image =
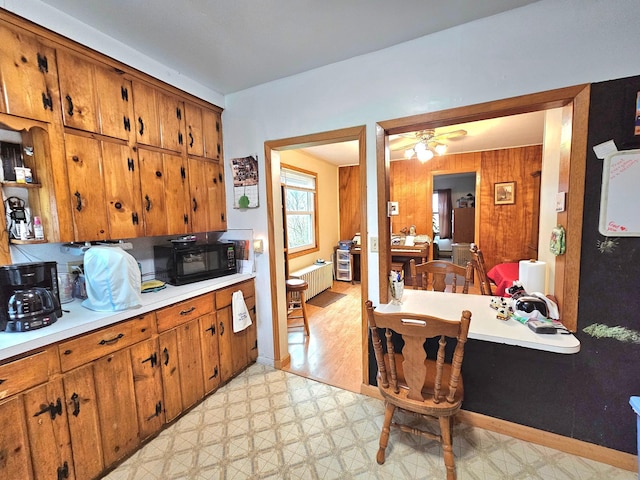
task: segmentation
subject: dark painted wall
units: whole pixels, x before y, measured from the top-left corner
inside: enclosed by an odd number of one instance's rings
[[[596,339],[584,333],[584,328],[595,323],[625,327],[640,332],[640,238],[619,238],[613,252],[601,253],[598,242],[606,239],[598,232],[599,209],[603,164],[593,153],[592,146],[613,139],[620,150],[640,146],[632,139],[635,95],[640,89],[640,76],[592,84],[587,159],[577,336],[581,343],[581,352],[573,355],[563,355],[474,340],[468,340],[463,367],[465,387],[464,409],[630,453],[637,453],[636,416],[629,404],[629,396],[640,395],[640,344],[623,342],[609,338]],[[375,360],[370,346],[370,382],[375,385]],[[630,196],[629,202],[637,202],[640,216],[640,200]]]

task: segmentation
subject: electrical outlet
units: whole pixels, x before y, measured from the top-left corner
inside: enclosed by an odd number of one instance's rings
[[[371,237],[370,242],[371,248],[371,252],[378,252],[378,237]]]

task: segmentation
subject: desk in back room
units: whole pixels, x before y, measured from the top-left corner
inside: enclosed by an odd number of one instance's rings
[[[405,281],[409,280],[410,284],[410,274],[408,270],[408,263],[411,258],[415,259],[416,263],[423,263],[427,261],[429,256],[429,244],[419,244],[421,245],[409,246],[393,245],[391,248],[391,257],[392,263],[402,263],[405,271]],[[355,246],[350,249],[354,260],[354,281],[360,281],[360,262],[361,246]]]

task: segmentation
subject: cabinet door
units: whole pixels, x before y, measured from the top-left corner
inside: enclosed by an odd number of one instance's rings
[[[74,236],[76,241],[103,240],[108,238],[107,212],[105,208],[105,194],[101,174],[101,153],[100,142],[94,139],[70,134],[65,134],[65,141],[67,172],[72,202],[72,208],[74,224]]]
[[[139,148],[138,151],[138,156],[142,194],[142,209],[144,220],[145,236],[157,236],[169,234],[167,225],[170,214],[167,210],[167,201],[168,193],[165,188],[166,176],[164,169],[162,154]]]
[[[209,223],[208,212],[209,208],[208,199],[208,189],[209,181],[207,180],[210,173],[207,166],[209,162],[203,160],[192,158],[188,158],[189,172],[189,183],[191,198],[191,228],[193,232],[205,232],[209,231]]]
[[[104,467],[96,393],[93,371],[93,363],[66,373],[63,378],[63,382],[65,394],[67,419],[69,426],[73,451],[74,468],[77,479],[81,480],[97,478],[102,471]]]
[[[102,142],[102,153],[106,204],[109,223],[109,238],[115,239],[143,237],[143,230],[140,191],[140,178],[137,169],[138,162],[131,149],[126,145],[107,142]]]
[[[132,128],[135,128],[135,124],[131,119],[133,112],[133,106],[130,97],[132,97],[131,82],[124,78],[113,69],[105,68],[95,65],[95,77],[98,107],[100,122],[100,132],[104,135],[125,140],[129,138]]]
[[[202,111],[203,132],[205,155],[207,158],[214,159],[221,161],[223,157],[222,152],[222,126],[220,113],[212,110],[204,109]]]
[[[93,72],[93,64],[81,57],[64,50],[59,50],[58,57],[60,92],[64,124],[70,127],[93,132],[99,132],[99,122],[96,88]]]
[[[162,384],[160,364],[161,358],[157,339],[152,339],[135,345],[130,349],[134,383],[139,433],[142,440],[159,431],[164,423],[164,415],[162,399]]]
[[[172,329],[159,335],[159,344],[161,363],[161,372],[163,384],[164,409],[166,422],[169,422],[176,418],[182,411],[182,402],[180,372],[178,358],[178,339],[176,330]]]
[[[59,98],[58,81],[56,69],[56,51],[41,44],[36,37],[24,32],[10,29],[3,24],[0,28],[0,68],[2,95],[0,95],[0,108],[6,113],[23,117],[50,122],[59,114]]]
[[[134,117],[131,127],[135,129],[137,143],[161,147],[160,134],[160,126],[155,89],[143,83],[134,80],[132,83],[134,111]]]
[[[219,353],[220,361],[221,381],[226,381],[248,364],[247,341],[247,329],[236,333],[233,332],[232,315],[232,307],[228,306],[217,311],[217,316],[219,331]]]
[[[257,333],[257,319],[256,312],[255,297],[253,296],[245,299],[245,300],[252,322],[252,323],[247,329],[247,339],[248,361],[250,364],[256,361],[258,356]]]
[[[178,98],[162,92],[158,90],[156,93],[157,106],[160,129],[161,147],[170,150],[178,152],[182,152],[184,148],[184,104]]]
[[[183,403],[183,410],[187,409],[203,398],[204,392],[202,357],[200,349],[196,347],[201,345],[198,318],[176,328],[178,339],[178,357],[180,373],[182,397]]]
[[[186,129],[186,136],[187,152],[189,155],[204,156],[203,120],[202,113],[202,109],[198,106],[189,103],[185,103]]]
[[[138,444],[138,424],[132,367],[128,348],[94,361],[94,377],[96,396],[96,401],[100,423],[100,429],[105,465],[107,467],[134,451]]]
[[[163,154],[163,163],[165,174],[165,193],[167,200],[167,210],[166,210],[168,234],[184,234],[190,232],[190,206],[189,183],[189,177],[186,160],[180,156]]]
[[[205,393],[209,393],[215,390],[220,384],[219,356],[218,345],[218,329],[216,312],[202,316],[199,320],[202,354]]]
[[[24,395],[24,401],[28,431],[34,474],[34,478],[39,479],[59,478],[74,479],[75,477],[71,447],[71,443],[64,400],[64,394],[62,380],[58,379],[31,390]]]
[[[207,204],[208,210],[208,224],[209,230],[218,231],[223,231],[227,229],[226,214],[226,203],[224,177],[223,162],[207,162],[208,200]]]
[[[4,402],[0,403],[0,450],[1,454],[0,469],[0,478],[13,479],[32,479],[33,475],[30,458],[30,452],[22,396],[17,395]]]

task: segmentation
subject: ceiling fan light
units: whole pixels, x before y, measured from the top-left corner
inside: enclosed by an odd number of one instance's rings
[[[418,154],[427,150],[427,149],[426,145],[422,142],[417,142],[413,149],[416,153],[417,154]]]
[[[405,159],[409,159],[413,157],[415,153],[413,149],[411,148],[405,150],[404,155]]]
[[[447,150],[447,145],[439,143],[435,146],[435,150],[438,155],[443,155]]]
[[[424,163],[428,161],[434,157],[434,153],[430,150],[425,149],[421,151],[417,152],[417,156],[418,160],[422,163]]]

